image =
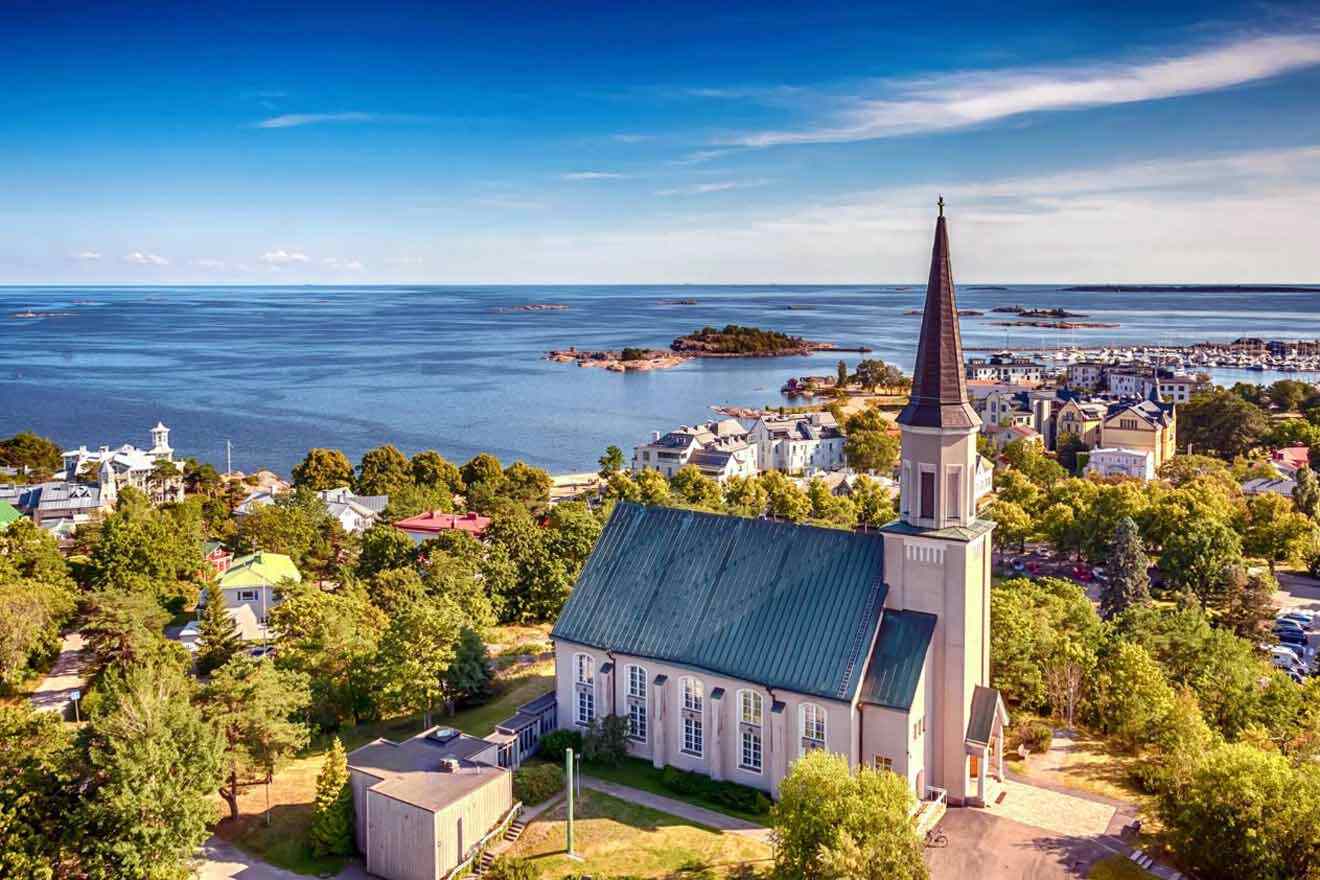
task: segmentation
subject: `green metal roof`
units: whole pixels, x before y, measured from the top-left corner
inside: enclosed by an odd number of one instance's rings
[[[911,708],[912,703],[937,620],[935,615],[921,612],[891,609],[884,609],[880,629],[867,669],[860,696],[862,702],[906,711]]]
[[[11,504],[8,501],[0,500],[0,530],[4,530],[10,524],[22,518],[22,514]]]
[[[938,529],[914,526],[900,519],[882,527],[880,531],[885,532],[964,542],[969,542],[993,529],[995,524],[992,520],[977,519],[967,526],[950,526]]]
[[[999,690],[977,684],[974,689],[966,738],[966,742],[978,745],[988,745],[993,733],[993,725],[996,715],[1000,717],[1004,724],[1008,724],[1008,717]]]
[[[295,582],[301,582],[301,574],[288,556],[281,554],[260,552],[236,558],[220,579],[219,586],[223,589],[242,587],[276,586],[286,579]]]
[[[871,535],[668,508],[618,503],[551,634],[553,638],[692,667],[772,687],[839,700],[851,700],[858,687],[883,603],[883,538]]]

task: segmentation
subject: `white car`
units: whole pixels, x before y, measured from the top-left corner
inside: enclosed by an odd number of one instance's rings
[[[1287,649],[1274,645],[1270,650],[1271,662],[1276,667],[1295,674],[1305,676],[1308,672],[1305,664],[1297,658],[1295,654]]]

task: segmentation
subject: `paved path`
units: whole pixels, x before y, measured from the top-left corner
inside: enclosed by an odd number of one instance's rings
[[[584,775],[581,781],[583,786],[636,804],[683,818],[694,823],[725,832],[742,835],[768,843],[770,829],[752,822],[648,792]]]
[[[248,854],[226,841],[213,835],[203,845],[199,853],[200,863],[197,875],[198,880],[306,880],[306,876],[270,865]],[[336,876],[335,880],[369,880],[369,876],[358,862],[351,862]]]
[[[71,694],[73,690],[82,688],[85,682],[82,673],[82,668],[85,658],[84,651],[85,643],[81,632],[70,632],[63,637],[60,653],[51,670],[30,696],[31,701],[37,709],[65,713],[71,703]]]
[[[962,880],[967,877],[982,880],[1078,880],[1086,878],[1092,865],[1104,857],[1122,853],[1103,839],[1057,834],[976,808],[950,808],[940,824],[950,840],[947,847],[925,849],[931,876],[935,880]]]

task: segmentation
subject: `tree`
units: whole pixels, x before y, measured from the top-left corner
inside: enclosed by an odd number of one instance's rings
[[[0,464],[19,469],[31,481],[39,481],[47,479],[54,473],[63,467],[62,448],[52,440],[29,431],[23,431],[0,442]]]
[[[235,621],[227,612],[222,596],[216,590],[210,590],[208,602],[199,614],[196,664],[199,675],[208,675],[213,671],[222,667],[243,650],[243,641]]]
[[[644,504],[664,506],[670,502],[670,487],[664,476],[655,470],[647,469],[636,475],[635,482],[640,494],[639,500]]]
[[[504,470],[498,458],[488,453],[479,453],[461,467],[461,477],[465,484],[469,502],[468,509],[481,509],[473,501],[474,494],[484,501],[503,494]]]
[[[807,495],[792,479],[777,471],[770,471],[760,476],[760,481],[766,493],[767,499],[767,516],[800,523],[811,515],[811,503]]]
[[[77,863],[76,850],[70,855],[70,837],[76,837],[71,818],[76,815],[80,803],[77,774],[81,762],[74,739],[56,713],[34,710],[25,700],[0,705],[0,877],[49,878],[72,876],[68,862]]]
[[[1055,483],[1066,478],[1068,474],[1060,464],[1047,456],[1039,443],[1016,440],[1005,445],[1000,456],[1014,469],[1020,472],[1039,486],[1050,487]]]
[[[724,489],[724,507],[730,513],[745,517],[759,517],[764,515],[768,502],[768,495],[761,480],[754,476],[741,477],[736,475],[725,482]]]
[[[1266,880],[1313,877],[1320,868],[1320,853],[1315,844],[1320,838],[1320,771],[1313,765],[1292,766],[1283,755],[1260,750],[1246,743],[1224,744],[1205,752],[1193,766],[1185,785],[1162,792],[1157,801],[1158,815],[1183,865],[1206,880],[1235,880],[1248,877]]]
[[[311,448],[300,463],[292,469],[292,482],[295,487],[304,488],[314,491],[324,491],[354,485],[354,469],[347,456],[341,450],[326,448]]]
[[[1073,727],[1078,706],[1084,685],[1090,678],[1096,663],[1095,647],[1084,639],[1066,633],[1056,640],[1045,671],[1047,691],[1056,714],[1061,717],[1069,728]]]
[[[444,599],[428,598],[411,606],[391,621],[381,637],[376,663],[379,698],[386,709],[423,714],[425,726],[430,726],[432,712],[436,704],[446,701],[449,695],[446,684],[448,670],[456,655],[458,636],[463,624],[463,616],[456,604]]]
[[[239,553],[267,552],[288,555],[300,570],[326,577],[332,575],[337,565],[337,549],[347,540],[340,522],[329,515],[324,502],[311,489],[299,488],[295,492],[278,497],[272,504],[258,507],[240,520],[234,539],[235,548]]]
[[[1016,547],[1020,553],[1025,549],[1025,543],[1034,535],[1034,524],[1029,514],[1018,504],[1002,498],[996,498],[989,508],[988,518],[995,522],[993,537],[997,549],[1004,550],[1010,547]]]
[[[1288,379],[1282,379],[1275,382],[1268,388],[1266,393],[1271,404],[1278,409],[1284,412],[1296,411],[1304,401],[1314,393],[1312,387],[1304,382]]]
[[[1285,497],[1274,493],[1263,493],[1252,497],[1247,501],[1247,517],[1243,545],[1244,552],[1266,559],[1272,574],[1277,562],[1297,559],[1310,547],[1315,535],[1315,524],[1309,517],[1293,510],[1292,502]]]
[[[1095,711],[1100,727],[1112,735],[1118,743],[1132,750],[1148,743],[1162,720],[1172,710],[1174,694],[1160,667],[1147,651],[1139,645],[1128,641],[1120,641],[1101,659],[1095,689]]]
[[[608,479],[605,491],[606,499],[636,502],[641,501],[641,491],[632,475],[624,471],[613,473]]]
[[[449,494],[462,493],[466,487],[458,467],[433,450],[426,450],[417,453],[411,458],[410,467],[413,482],[419,487],[444,488]]]
[[[360,495],[389,495],[413,484],[412,474],[409,460],[392,444],[385,444],[366,451],[358,465],[355,489]]]
[[[390,493],[387,505],[379,517],[381,524],[393,522],[431,511],[453,512],[455,508],[454,499],[446,485],[416,485],[408,482]]]
[[[1206,455],[1189,454],[1178,455],[1165,461],[1159,468],[1158,477],[1179,487],[1199,477],[1210,476],[1231,480],[1226,462]]]
[[[406,608],[419,601],[425,596],[426,588],[421,576],[414,567],[400,567],[380,571],[371,576],[367,583],[367,590],[373,604],[383,612],[387,618],[392,618],[403,613]]]
[[[776,876],[809,880],[925,880],[928,875],[922,847],[910,818],[912,796],[905,779],[895,774],[863,767],[853,775],[844,756],[815,749],[796,761],[781,784],[780,799],[771,812],[772,833],[775,843]]]
[[[1089,447],[1075,432],[1064,432],[1056,442],[1056,453],[1060,465],[1068,472],[1074,474],[1078,472],[1079,454],[1088,451]]]
[[[182,472],[176,463],[167,459],[161,459],[154,462],[149,478],[149,484],[155,488],[158,493],[164,494],[182,477]]]
[[[324,727],[332,729],[348,717],[356,722],[376,711],[377,695],[372,666],[386,619],[361,590],[343,585],[333,594],[311,586],[304,585],[288,593],[280,604],[271,609],[268,619],[276,647],[275,662],[279,667],[308,674],[312,696],[312,715]]]
[[[545,470],[531,466],[521,461],[515,461],[505,469],[502,494],[507,497],[522,503],[535,513],[542,510],[549,504],[549,495],[553,480]]]
[[[670,490],[683,502],[693,506],[710,510],[718,510],[722,505],[722,495],[718,482],[706,476],[694,465],[688,464],[679,469],[670,482]]]
[[[142,664],[108,673],[101,686],[101,697],[86,729],[88,782],[81,806],[80,852],[91,877],[118,877],[145,880],[183,876],[199,845],[206,839],[215,816],[214,793],[222,782],[224,739],[191,702],[191,685],[176,667]]]
[[[152,508],[143,495],[127,486],[120,494],[116,511],[104,520],[97,534],[88,568],[89,580],[94,588],[127,591],[147,591],[162,599],[175,598],[191,601],[195,597],[199,572],[203,571],[201,510],[189,505],[173,506],[167,509]]]
[[[1240,637],[1256,643],[1270,640],[1270,632],[1275,618],[1276,608],[1273,597],[1279,586],[1271,575],[1251,574],[1239,568],[1234,570],[1230,592],[1227,605],[1220,617],[1219,622]]]
[[[1228,525],[1212,519],[1198,518],[1185,523],[1182,528],[1166,538],[1160,560],[1160,568],[1171,585],[1189,591],[1197,597],[1203,607],[1216,607],[1222,602],[1225,573],[1242,562],[1241,542],[1238,536]]]
[[[492,676],[490,661],[486,645],[480,634],[470,626],[464,626],[460,631],[454,658],[446,673],[445,689],[451,705],[458,702],[479,703],[489,695]]]
[[[129,668],[152,664],[172,664],[185,665],[190,661],[186,651],[178,643],[165,640],[162,629],[171,617],[152,596],[142,593],[103,592],[93,594],[87,599],[88,610],[82,629],[91,658],[89,671],[97,678],[115,668]]]
[[[1213,453],[1228,460],[1245,454],[1258,446],[1270,428],[1269,418],[1259,407],[1228,391],[1215,390],[1197,394],[1178,408],[1178,438],[1184,447],[1191,447],[1202,453]]]
[[[369,578],[382,571],[410,566],[415,556],[416,545],[408,535],[400,530],[383,523],[377,523],[366,530],[361,537],[361,547],[357,563],[356,572],[360,578]]]
[[[1072,639],[1087,652],[1094,653],[1099,645],[1103,626],[1084,590],[1074,582],[1049,577],[1033,580],[1022,578],[1007,580],[995,585],[991,592],[991,678],[1009,704],[1031,712],[1064,711],[1065,707],[1053,704],[1046,672],[1059,655],[1064,640]]]
[[[1146,555],[1136,523],[1131,517],[1124,517],[1118,525],[1108,557],[1107,581],[1101,585],[1100,609],[1103,617],[1110,618],[1134,605],[1150,601],[1148,569],[1151,563]]]
[[[845,361],[839,360],[836,366],[836,387],[841,390],[845,388],[848,383],[848,369]]]
[[[808,485],[807,494],[811,507],[810,516],[813,520],[850,529],[856,524],[857,515],[855,504],[847,497],[835,497],[821,478],[815,476]]]
[[[617,445],[609,445],[602,456],[598,459],[599,469],[598,473],[601,478],[607,480],[614,474],[622,470],[626,464],[622,450]]]
[[[874,479],[864,475],[859,475],[852,488],[851,499],[855,505],[857,522],[861,526],[877,528],[891,522],[895,517],[894,500],[890,492]]]
[[[1303,467],[1298,470],[1295,477],[1296,484],[1292,495],[1292,499],[1295,509],[1315,521],[1320,511],[1320,480],[1312,469],[1308,467]]]
[[[317,856],[338,855],[350,855],[354,849],[354,810],[345,750],[340,740],[335,737],[318,774],[312,824],[309,830],[309,838],[313,851]]]
[[[270,663],[239,655],[217,670],[198,698],[204,715],[219,730],[225,741],[224,762],[226,774],[218,792],[229,807],[231,820],[239,817],[238,797],[242,788],[270,779],[278,765],[307,744],[310,734],[305,724],[294,719],[305,711],[310,702],[307,676],[301,673],[279,669]]]
[[[899,450],[899,439],[892,430],[892,424],[875,408],[870,408],[850,416],[844,426],[845,437],[844,454],[849,465],[857,470],[870,471],[884,474],[892,471],[897,462]]]

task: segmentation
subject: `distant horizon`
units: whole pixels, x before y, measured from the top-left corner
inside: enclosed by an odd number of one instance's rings
[[[926,287],[927,281],[833,282],[508,282],[445,282],[415,281],[346,283],[166,282],[144,283],[118,282],[64,282],[0,283],[0,290],[95,288],[100,289],[169,289],[174,288],[207,289],[388,289],[408,287],[463,288],[517,288],[540,289],[594,287],[598,288],[691,287],[745,288],[772,287],[866,288],[871,287]],[[1033,287],[1037,288],[1110,287],[1114,293],[1141,292],[1127,288],[1143,287],[1171,289],[1213,287],[1227,290],[1268,287],[1295,288],[1297,292],[1320,292],[1320,280],[1309,282],[1280,281],[1234,282],[1208,281],[1144,281],[1122,282],[1088,281],[1024,282],[972,280],[955,282],[955,288],[988,287]]]

